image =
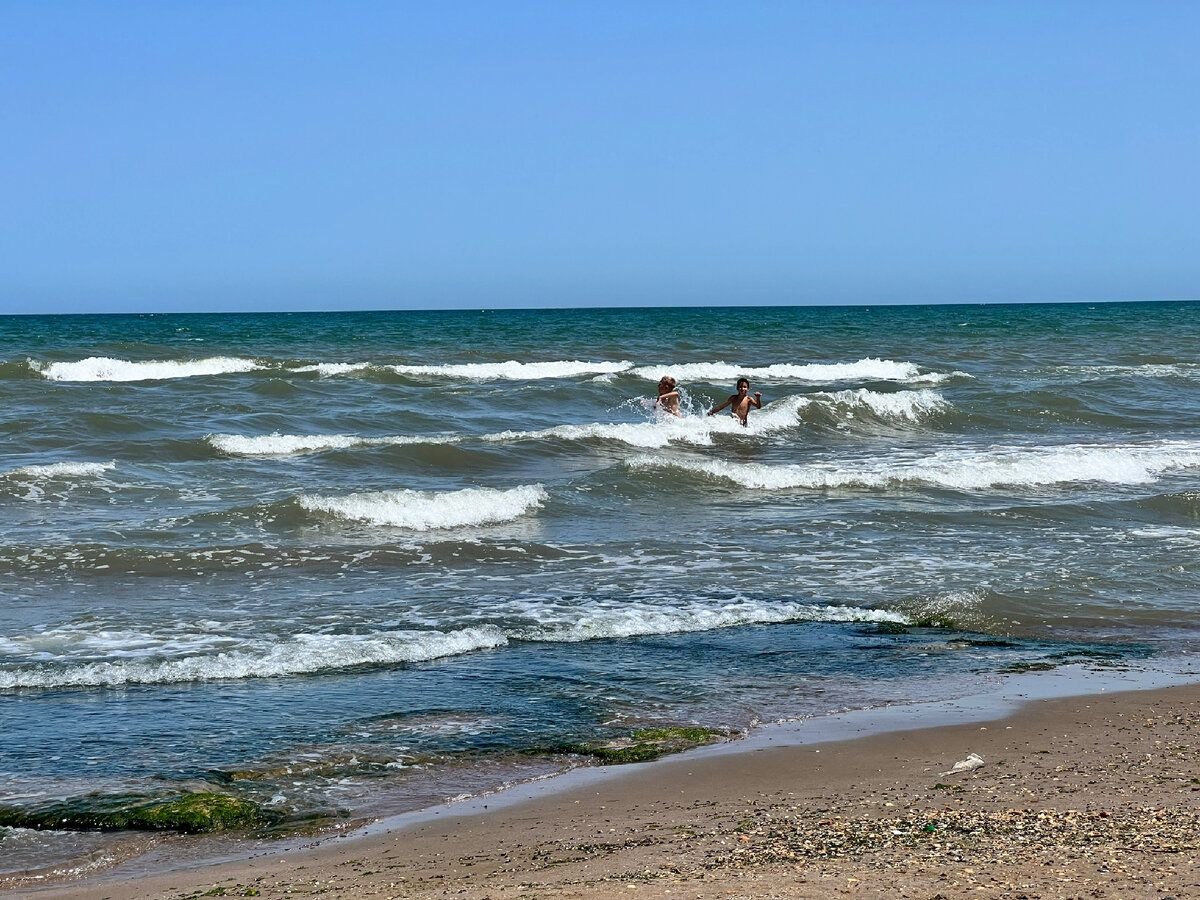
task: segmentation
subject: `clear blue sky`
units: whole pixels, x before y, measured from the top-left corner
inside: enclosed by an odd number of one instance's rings
[[[623,2],[619,0],[523,2],[91,2],[6,0],[0,10],[0,312],[664,304],[952,302],[1200,297],[1200,4],[1185,2]]]

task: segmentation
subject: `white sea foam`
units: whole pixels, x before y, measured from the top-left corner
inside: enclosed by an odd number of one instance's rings
[[[856,389],[812,395],[814,402],[825,402],[837,407],[854,408],[865,408],[880,419],[914,422],[945,411],[952,405],[938,392],[927,389],[886,393],[862,389]]]
[[[91,357],[74,362],[39,363],[31,360],[30,365],[44,377],[54,381],[93,382],[126,382],[171,379],[252,371],[264,367],[254,360],[231,357],[215,357],[193,360],[133,361],[101,357]]]
[[[633,365],[629,361],[613,362],[609,361],[589,362],[576,360],[526,363],[512,360],[506,362],[439,365],[391,365],[386,367],[399,374],[477,380],[537,380],[617,373],[628,369]]]
[[[397,631],[368,634],[299,634],[279,643],[256,641],[243,648],[219,653],[164,659],[120,659],[55,666],[24,666],[0,671],[0,689],[72,686],[96,686],[162,683],[283,676],[364,665],[393,664],[422,661],[500,646],[508,640],[498,628],[486,626],[450,631]]]
[[[366,446],[424,444],[445,444],[458,442],[460,438],[454,435],[397,435],[377,437],[368,437],[353,435],[287,435],[276,432],[269,435],[253,436],[214,434],[207,436],[206,441],[219,452],[225,455],[259,457],[282,456]]]
[[[788,396],[765,404],[761,411],[753,411],[746,427],[729,415],[687,415],[680,417],[661,415],[654,420],[635,423],[598,423],[556,426],[548,429],[524,431],[506,431],[485,435],[480,439],[490,442],[555,439],[570,440],[608,440],[646,449],[662,448],[674,443],[710,445],[715,434],[764,435],[796,427],[802,411],[810,407],[826,407],[836,416],[850,419],[863,410],[883,420],[916,422],[945,410],[951,406],[941,394],[928,389],[885,393],[862,389]]]
[[[745,366],[723,362],[708,362],[667,365],[641,366],[631,370],[633,374],[649,380],[657,381],[665,375],[670,375],[682,382],[706,382],[732,381],[740,377],[753,379],[822,382],[857,380],[883,380],[907,382],[925,381],[938,382],[964,373],[922,373],[918,366],[910,362],[901,362],[876,358],[865,358],[851,363],[776,364],[765,366]]]
[[[636,601],[582,608],[535,605],[524,608],[522,617],[533,623],[504,629],[491,623],[439,630],[391,630],[354,634],[302,633],[274,640],[263,638],[234,638],[221,632],[219,623],[207,623],[214,630],[159,636],[98,626],[95,634],[85,633],[78,624],[12,641],[4,653],[38,661],[0,669],[0,689],[166,683],[283,676],[342,669],[353,666],[410,663],[500,647],[514,640],[570,643],[644,635],[692,632],[748,625],[790,622],[907,622],[902,613],[853,607],[755,601],[738,598],[726,602],[694,601],[677,607]]]
[[[1087,380],[1117,377],[1146,378],[1161,378],[1178,377],[1195,379],[1200,376],[1200,363],[1173,363],[1167,364],[1118,365],[1065,365],[1054,367],[1054,371],[1069,375],[1080,376]]]
[[[507,431],[485,435],[481,440],[498,443],[514,441],[556,439],[567,440],[607,440],[647,449],[664,447],[673,441],[685,442],[704,445],[711,443],[711,435],[716,428],[701,417],[669,418],[664,416],[662,420],[636,423],[626,423],[567,425],[532,431]],[[724,430],[725,423],[721,422],[720,427]]]
[[[111,461],[106,463],[88,462],[65,462],[25,466],[0,473],[0,478],[24,480],[44,480],[58,478],[91,477],[99,476],[116,468],[116,463]]]
[[[840,606],[822,606],[789,602],[769,603],[746,600],[736,600],[728,603],[690,603],[679,607],[633,603],[582,610],[560,622],[541,624],[511,633],[509,637],[554,642],[580,642],[594,639],[705,631],[751,624],[769,624],[795,621],[828,622],[907,621],[903,615],[889,611]]]
[[[537,430],[511,430],[482,435],[477,440],[494,443],[555,439],[572,441],[607,440],[645,449],[662,448],[674,442],[698,445],[710,445],[714,434],[766,434],[796,426],[799,412],[810,405],[822,405],[854,415],[855,410],[865,410],[882,419],[916,421],[950,406],[942,395],[932,390],[903,391],[891,393],[855,389],[782,398],[753,413],[747,429],[727,415],[712,417],[694,415],[679,417],[661,415],[652,420],[629,423],[590,423],[558,426]],[[286,435],[277,432],[269,435],[249,436],[222,434],[207,435],[206,441],[219,452],[231,456],[268,457],[381,445],[431,444],[459,443],[469,438],[462,435],[447,434],[368,437],[342,434],[320,435]]]
[[[301,366],[290,370],[296,372],[316,372],[323,376],[334,376],[354,373],[370,369],[387,370],[401,375],[470,380],[534,380],[588,376],[606,377],[627,370],[633,365],[629,361],[614,362],[606,361],[592,362],[575,360],[540,362],[522,362],[510,360],[505,362],[432,365],[378,364],[366,362],[350,363],[321,363]]]
[[[949,448],[921,457],[890,456],[852,462],[779,465],[740,463],[694,457],[640,457],[627,462],[632,468],[667,468],[728,481],[743,487],[762,490],[853,488],[884,488],[908,484],[963,490],[976,490],[997,487],[1031,487],[1076,483],[1142,484],[1152,482],[1169,470],[1200,467],[1200,441],[1170,441],[1136,445],[1067,445],[1052,447]]]
[[[419,531],[483,525],[511,521],[541,506],[549,496],[542,485],[536,483],[505,490],[482,488],[470,488],[456,491],[430,492],[407,490],[359,493],[336,497],[301,495],[298,499],[303,508],[352,520]]]
[[[321,363],[297,367],[291,370],[300,373],[315,372],[323,376],[331,376],[348,374],[365,370],[371,367],[371,363],[362,362],[358,363]]]

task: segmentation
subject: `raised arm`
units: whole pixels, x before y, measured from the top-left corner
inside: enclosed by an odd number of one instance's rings
[[[719,405],[711,409],[708,414],[710,416],[714,415],[731,404],[736,398],[736,394],[735,396],[731,396],[725,401]]]
[[[761,399],[762,395],[761,392],[755,392],[754,397],[752,402],[757,409],[762,409],[762,403]]]

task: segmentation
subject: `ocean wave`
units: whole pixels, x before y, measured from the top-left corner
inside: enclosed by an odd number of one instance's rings
[[[941,394],[929,389],[886,393],[861,388],[780,398],[752,414],[748,428],[728,416],[687,415],[682,417],[663,415],[642,422],[569,424],[536,430],[511,430],[486,434],[473,438],[487,444],[552,439],[571,441],[606,440],[646,449],[661,448],[675,442],[709,446],[714,434],[765,434],[797,426],[800,411],[811,406],[826,407],[831,413],[865,411],[883,420],[915,422],[947,409],[950,405]],[[314,435],[287,435],[276,432],[269,435],[253,436],[210,434],[205,439],[216,451],[229,456],[267,457],[384,445],[448,444],[469,441],[472,437],[458,434],[366,436],[342,434]]]
[[[1036,487],[1075,483],[1145,484],[1155,481],[1167,470],[1200,467],[1200,442],[1171,441],[1152,444],[1119,446],[1067,445],[1056,447],[1003,447],[983,449],[956,448],[938,451],[921,458],[886,457],[849,463],[830,463],[771,465],[689,457],[640,457],[627,462],[630,467],[644,469],[669,469],[718,479],[756,490],[864,488],[876,489],[902,485],[928,486],[958,490],[976,490],[997,487]]]
[[[298,500],[303,509],[355,521],[419,531],[494,524],[513,520],[541,506],[549,496],[542,485],[536,483],[505,490],[485,488],[473,488],[442,492],[403,490],[357,493],[336,497],[301,495]]]
[[[315,372],[322,376],[332,376],[348,374],[365,370],[371,368],[371,363],[362,362],[360,363],[321,363],[299,366],[290,370],[294,372],[303,373]]]
[[[1175,377],[1193,379],[1200,377],[1200,363],[1177,363],[1163,364],[1122,365],[1064,365],[1052,367],[1054,372],[1082,377],[1086,380],[1094,380],[1118,377],[1147,378],[1168,378]]]
[[[214,357],[193,360],[133,361],[101,357],[90,357],[76,362],[61,362],[47,363],[30,360],[28,365],[47,379],[54,381],[83,382],[126,382],[160,380],[245,372],[263,368],[261,364],[251,359],[231,357]]]
[[[930,416],[945,412],[951,405],[941,393],[928,389],[891,392],[878,392],[860,388],[812,395],[812,402],[827,404],[835,409],[840,408],[851,410],[862,409],[883,420],[910,422],[918,422]]]
[[[607,440],[645,449],[666,447],[672,440],[704,445],[711,444],[713,432],[733,430],[726,422],[711,423],[700,417],[670,418],[664,416],[661,421],[625,423],[566,425],[531,431],[508,431],[484,435],[481,440],[496,443],[554,439],[571,441],[594,440]]]
[[[752,413],[746,426],[729,415],[687,415],[680,417],[661,415],[654,420],[636,423],[565,425],[530,431],[508,431],[484,435],[481,440],[492,442],[556,439],[567,440],[607,440],[645,449],[661,448],[676,443],[711,446],[714,435],[766,435],[797,427],[803,411],[814,408],[824,409],[835,419],[853,418],[857,411],[867,412],[881,420],[915,422],[947,409],[950,405],[939,393],[929,390],[883,393],[862,389],[791,396],[765,404],[763,409]]]
[[[315,372],[322,376],[336,376],[374,370],[410,377],[424,377],[482,381],[497,380],[536,380],[590,376],[605,377],[629,370],[633,364],[628,361],[600,361],[596,362],[573,360],[538,362],[524,362],[509,360],[505,362],[427,365],[389,364],[367,362],[345,363],[320,363],[301,366],[289,370],[295,372]]]
[[[88,462],[66,462],[29,465],[6,471],[0,472],[0,479],[26,480],[46,480],[58,478],[97,477],[117,467],[114,460],[106,463]]]
[[[456,443],[461,438],[453,435],[426,436],[410,435],[399,435],[376,437],[367,437],[352,435],[287,435],[276,432],[269,435],[257,436],[246,436],[226,434],[211,434],[206,437],[206,441],[219,452],[228,456],[262,457],[283,456],[367,446]]]
[[[51,657],[41,662],[0,669],[0,689],[109,686],[289,676],[341,670],[355,666],[407,664],[501,647],[513,641],[568,643],[659,634],[686,633],[750,625],[796,622],[908,622],[905,614],[886,610],[785,602],[777,603],[737,599],[727,602],[697,601],[678,607],[632,602],[581,610],[526,609],[530,624],[504,627],[489,623],[444,630],[392,630],[353,634],[303,633],[275,641],[261,638],[232,638],[222,633],[199,630],[192,634],[156,635],[105,628],[98,634],[80,634],[78,625],[15,641],[0,640],[0,652],[26,658]],[[120,658],[73,660],[62,653],[93,656],[102,653]]]
[[[38,375],[37,364],[29,358],[22,359],[0,360],[0,380],[15,379],[36,379]]]
[[[554,642],[581,642],[597,639],[705,631],[754,624],[775,624],[800,621],[817,622],[907,622],[904,615],[890,611],[841,606],[825,606],[790,602],[774,603],[741,600],[727,603],[693,603],[680,608],[648,604],[630,604],[584,611],[569,621],[539,625],[513,631],[509,636],[514,639]]]
[[[866,380],[939,383],[954,377],[972,377],[964,373],[946,373],[924,372],[914,363],[874,358],[866,358],[850,363],[775,364],[766,366],[744,366],[722,362],[685,363],[671,366],[657,365],[635,367],[630,373],[655,382],[667,374],[683,382],[696,382],[732,381],[740,377],[753,379],[822,382]]]
[[[398,374],[413,376],[427,376],[475,380],[535,380],[574,377],[616,373],[629,369],[633,363],[628,361],[614,362],[607,361],[593,362],[578,361],[522,362],[510,360],[505,362],[437,365],[390,365],[385,367]]]
[[[361,635],[339,634],[301,634],[277,644],[259,640],[249,647],[217,653],[166,659],[126,659],[80,663],[66,666],[45,664],[0,670],[0,689],[171,683],[285,676],[360,666],[414,663],[500,646],[508,640],[498,628],[487,626],[448,632],[432,631],[397,631]],[[126,653],[142,648],[123,648]]]

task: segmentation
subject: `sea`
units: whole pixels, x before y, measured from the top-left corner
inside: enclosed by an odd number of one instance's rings
[[[924,703],[988,691],[1027,671],[1187,670],[1200,643],[1200,303],[1094,304],[30,316],[0,317],[0,810],[109,809],[196,789],[229,793],[273,812],[280,824],[320,830],[478,795],[594,762],[556,749],[622,738],[647,727],[702,726],[732,740],[760,728],[849,710]],[[42,875],[100,868],[138,848],[141,834],[14,827],[0,827],[0,875]],[[728,397],[742,376],[763,399],[746,423],[708,410]],[[683,416],[665,415],[653,402],[660,376],[678,379]]]

